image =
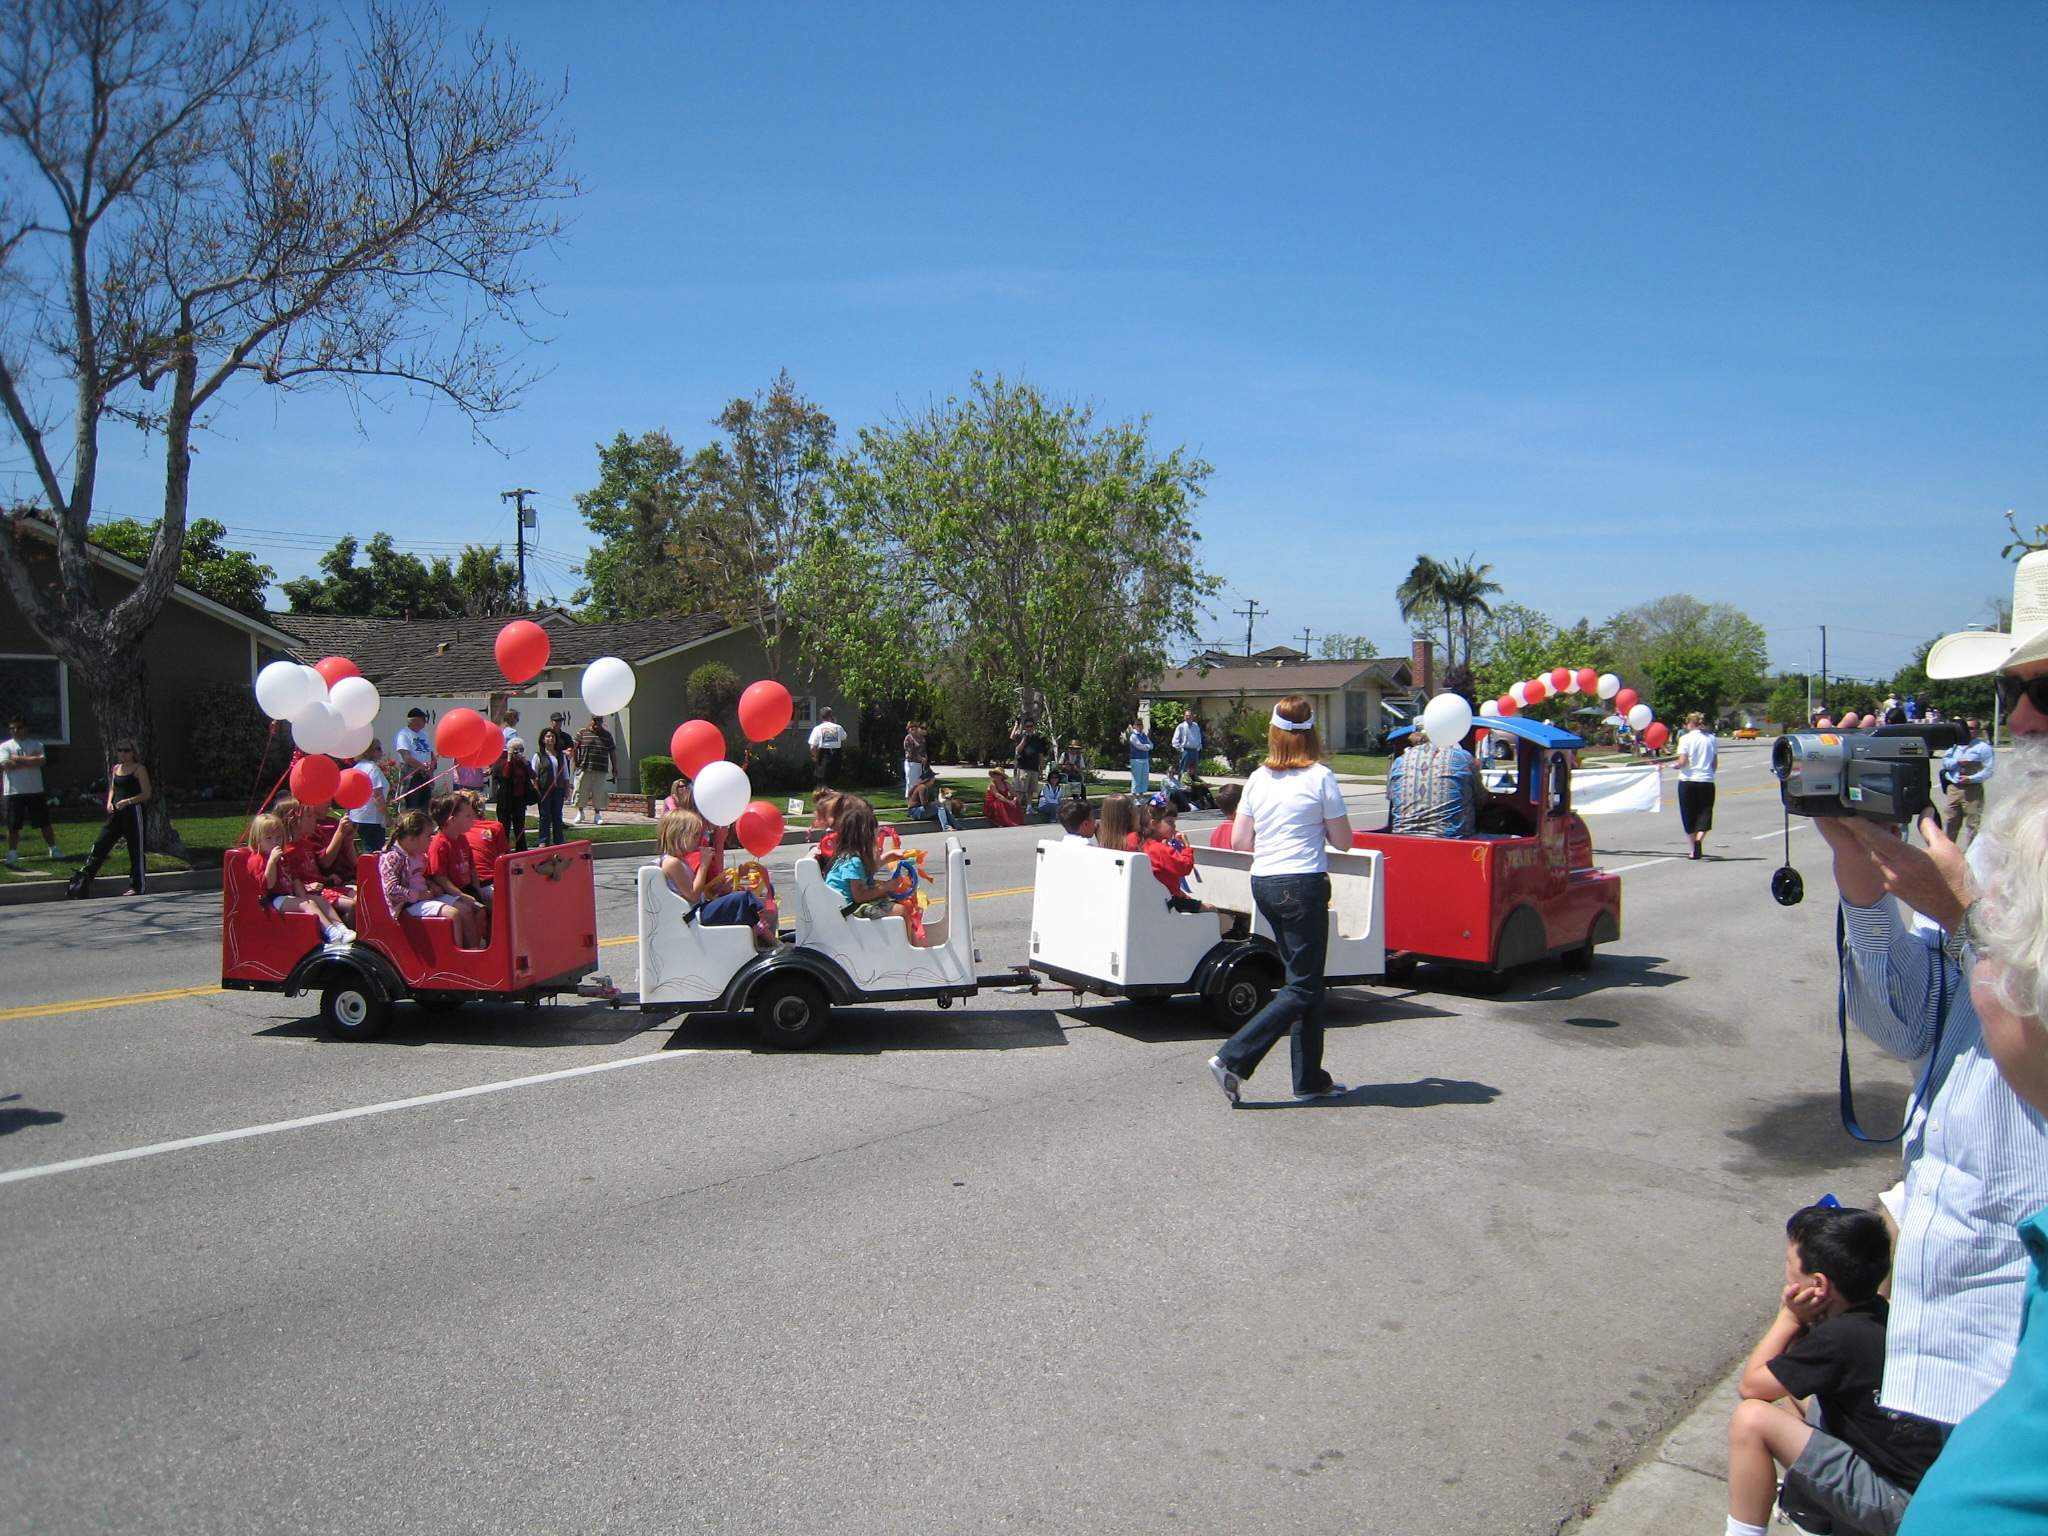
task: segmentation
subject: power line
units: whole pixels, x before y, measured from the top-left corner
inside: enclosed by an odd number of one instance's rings
[[[1234,614],[1241,614],[1246,620],[1245,654],[1248,659],[1253,653],[1253,643],[1254,625],[1257,617],[1269,616],[1270,611],[1259,607],[1254,599],[1247,599],[1245,608],[1230,610]]]

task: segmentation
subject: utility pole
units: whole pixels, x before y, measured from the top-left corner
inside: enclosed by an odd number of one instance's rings
[[[1302,635],[1303,643],[1302,647],[1305,657],[1313,657],[1312,644],[1313,636],[1310,628],[1305,625]]]
[[[1828,680],[1827,629],[1826,624],[1818,625],[1821,638],[1821,664],[1819,697],[1821,708],[1828,709]]]
[[[530,487],[501,492],[501,502],[511,500],[517,503],[516,541],[520,608],[522,612],[528,609],[526,574],[525,529],[537,526],[537,514],[527,507],[525,498],[535,493]]]
[[[1232,611],[1233,615],[1242,614],[1247,620],[1245,651],[1246,658],[1250,658],[1253,653],[1253,628],[1257,617],[1269,616],[1270,611],[1259,607],[1254,600],[1248,599],[1245,609]]]

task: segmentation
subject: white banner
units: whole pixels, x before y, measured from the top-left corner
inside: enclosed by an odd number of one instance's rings
[[[1572,777],[1572,809],[1582,816],[1639,812],[1657,812],[1661,805],[1661,766],[1653,763],[1633,767],[1581,769],[1574,770]]]

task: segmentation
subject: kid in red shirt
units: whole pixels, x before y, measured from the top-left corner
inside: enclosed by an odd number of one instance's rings
[[[438,829],[429,845],[427,856],[427,874],[430,885],[448,898],[465,897],[472,903],[487,910],[489,903],[487,895],[477,883],[475,857],[467,836],[476,818],[474,803],[464,794],[454,793],[435,798],[429,813]]]
[[[1169,801],[1149,805],[1140,831],[1132,836],[1132,851],[1142,848],[1150,860],[1155,876],[1168,891],[1168,905],[1175,911],[1197,913],[1215,910],[1187,894],[1186,879],[1195,870],[1194,852],[1177,832],[1177,813]]]

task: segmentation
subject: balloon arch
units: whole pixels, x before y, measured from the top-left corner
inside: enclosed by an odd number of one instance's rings
[[[1513,684],[1501,697],[1482,703],[1476,718],[1460,696],[1440,694],[1424,708],[1422,731],[1433,743],[1459,742],[1475,723],[1483,725],[1487,719],[1516,716],[1523,709],[1556,697],[1583,694],[1610,701],[1615,712],[1651,751],[1661,749],[1669,738],[1669,726],[1656,720],[1653,709],[1613,673],[1597,674],[1593,668],[1572,669],[1561,666],[1526,681]]]

